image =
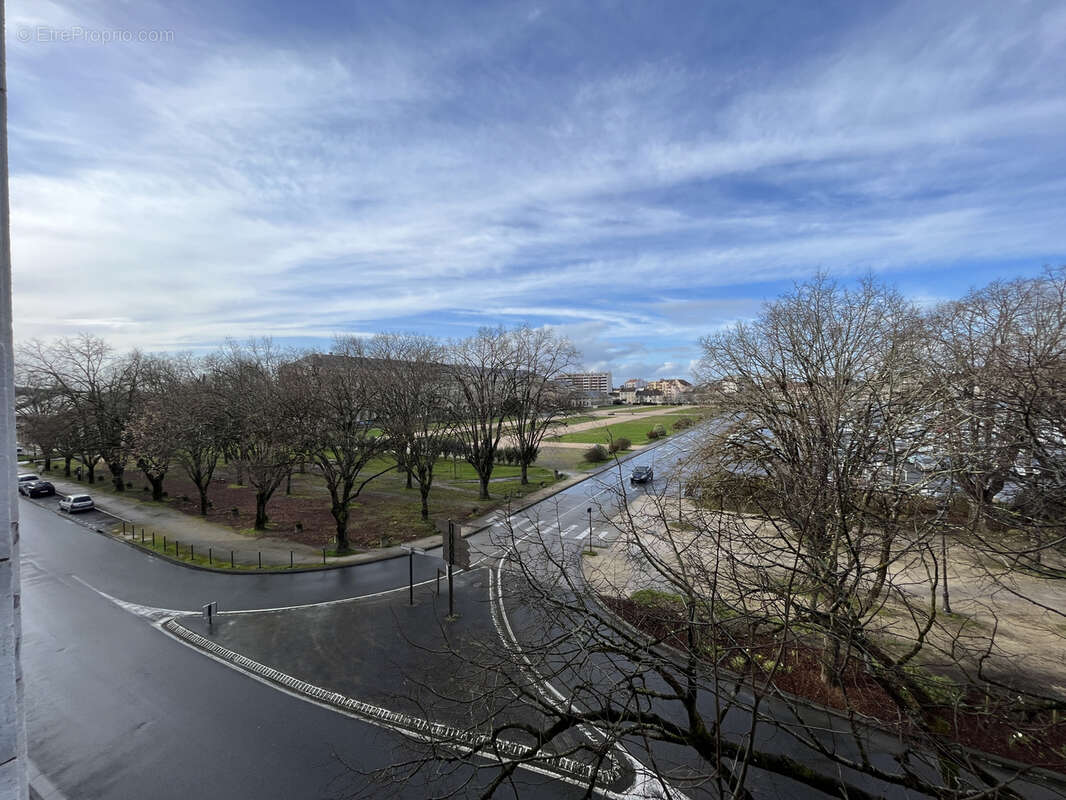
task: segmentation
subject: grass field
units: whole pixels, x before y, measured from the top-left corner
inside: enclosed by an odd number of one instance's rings
[[[624,437],[628,439],[635,445],[642,445],[650,441],[645,434],[656,424],[663,425],[669,436],[672,432],[671,427],[677,419],[676,415],[663,414],[627,421],[612,421],[602,426],[578,432],[566,434],[552,438],[552,441],[575,442],[594,444],[607,444],[610,440]]]
[[[405,489],[405,476],[393,469],[374,479],[352,504],[348,532],[354,547],[371,549],[417,538],[434,533],[433,520],[449,519],[464,522],[555,482],[551,464],[529,468],[529,485],[520,485],[520,467],[500,464],[494,470],[490,486],[491,500],[480,500],[476,471],[466,462],[440,459],[435,466],[433,486],[429,499],[431,522],[420,520],[420,498],[417,489]],[[287,494],[284,480],[268,504],[268,535],[318,547],[331,547],[335,531],[327,488],[318,470],[308,467],[305,472],[293,472],[291,494]],[[234,467],[225,463],[218,468],[208,494],[211,504],[207,519],[253,537],[257,534],[252,529],[255,513],[255,491],[246,483],[237,483]],[[145,480],[138,470],[129,468],[124,476],[131,487],[122,494],[128,499],[151,505],[162,505],[192,516],[199,516],[198,494],[191,482],[179,469],[172,469],[165,479],[166,498],[159,504],[151,502]],[[91,485],[83,482],[84,490],[99,496],[116,495],[106,468],[97,469],[98,482]],[[370,461],[361,474],[364,479],[395,464],[390,459],[382,458]]]

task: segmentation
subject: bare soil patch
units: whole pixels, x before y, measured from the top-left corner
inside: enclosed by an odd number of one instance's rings
[[[765,690],[767,686],[830,708],[853,710],[889,730],[916,733],[913,726],[884,714],[896,705],[883,688],[853,660],[844,671],[842,688],[831,688],[821,681],[818,649],[800,642],[783,643],[770,637],[746,638],[723,625],[706,628],[711,633],[704,644],[708,665],[713,651],[720,668],[740,674],[748,684]],[[1066,719],[1056,719],[1051,712],[1020,708],[1008,695],[985,696],[972,690],[929,709],[936,733],[978,750],[1066,774]],[[687,650],[687,621],[681,607],[667,603],[650,605],[623,598],[601,595],[601,602],[636,628],[680,650]],[[720,643],[716,651],[710,645],[715,641]]]

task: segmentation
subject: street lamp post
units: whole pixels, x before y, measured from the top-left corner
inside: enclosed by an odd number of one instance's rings
[[[588,507],[587,511],[589,519],[589,537],[590,545],[589,549],[590,553],[594,551],[593,533],[592,520],[592,507]]]

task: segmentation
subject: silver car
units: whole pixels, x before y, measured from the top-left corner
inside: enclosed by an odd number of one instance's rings
[[[94,503],[92,497],[86,494],[77,494],[63,497],[59,502],[59,508],[70,513],[81,511],[85,511],[94,509]]]

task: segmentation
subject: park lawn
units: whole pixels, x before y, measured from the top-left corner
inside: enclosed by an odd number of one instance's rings
[[[668,435],[672,433],[671,426],[677,419],[673,416],[665,414],[642,418],[637,420],[611,422],[602,426],[578,432],[553,437],[551,441],[574,442],[593,444],[608,444],[611,439],[627,438],[635,445],[643,445],[650,441],[646,435],[649,430],[657,424],[663,425]]]
[[[429,497],[431,520],[425,523],[420,516],[420,496],[417,488],[406,490],[406,476],[395,469],[392,458],[371,459],[360,474],[363,479],[382,471],[389,470],[371,481],[351,506],[348,534],[355,549],[372,549],[434,534],[434,521],[450,518],[463,523],[555,482],[552,466],[531,466],[528,472],[529,485],[520,485],[520,468],[501,464],[495,468],[489,488],[491,499],[481,501],[476,473],[467,462],[440,459],[435,467],[433,487]],[[265,535],[328,549],[334,544],[335,524],[329,510],[329,495],[319,471],[307,465],[304,472],[293,472],[291,494],[287,494],[284,480],[267,505],[270,521]],[[234,466],[220,463],[209,491],[210,507],[206,519],[254,538],[255,496],[253,487],[237,484]],[[161,504],[191,516],[199,516],[198,493],[180,469],[173,469],[164,481],[165,497]],[[151,504],[144,476],[136,469],[127,469],[125,478],[133,486],[123,494],[128,498]],[[109,472],[104,468],[97,470],[100,480],[92,485],[82,482],[86,491],[101,495],[117,495],[111,484]],[[52,472],[62,475],[61,466]]]

